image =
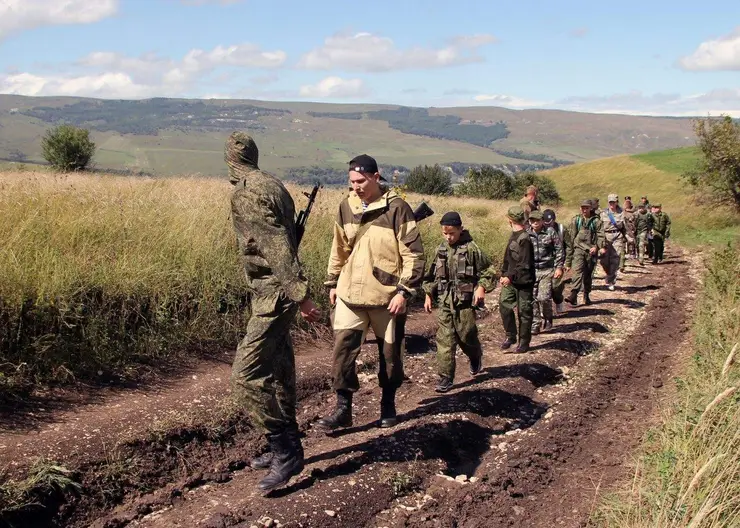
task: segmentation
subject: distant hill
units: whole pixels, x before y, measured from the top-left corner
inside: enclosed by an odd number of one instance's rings
[[[690,119],[593,114],[547,110],[511,110],[493,107],[444,108],[414,108],[385,105],[351,105],[243,100],[194,100],[158,98],[136,101],[59,97],[42,98],[0,95],[0,159],[41,162],[40,139],[47,128],[63,121],[91,129],[99,150],[94,161],[99,168],[140,171],[156,174],[224,174],[223,142],[232,129],[248,130],[259,143],[263,168],[283,174],[292,169],[303,173],[311,166],[341,169],[354,154],[365,152],[372,154],[385,166],[412,167],[419,164],[483,163],[528,169],[542,169],[601,157],[694,145]]]

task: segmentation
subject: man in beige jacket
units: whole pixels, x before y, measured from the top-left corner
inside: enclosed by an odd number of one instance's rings
[[[355,364],[368,330],[372,328],[379,342],[379,384],[382,389],[380,427],[390,427],[396,424],[395,394],[403,379],[401,356],[401,343],[395,339],[396,316],[405,312],[407,303],[422,280],[425,266],[422,242],[411,207],[393,191],[387,190],[382,184],[376,161],[371,157],[363,154],[350,161],[349,176],[352,189],[340,205],[334,228],[334,234],[326,284],[329,289],[330,301],[335,307],[334,319],[333,386],[337,395],[336,410],[329,416],[318,421],[318,426],[331,430],[352,425],[352,396],[359,388]]]

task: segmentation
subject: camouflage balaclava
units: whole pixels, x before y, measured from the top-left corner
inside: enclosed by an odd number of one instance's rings
[[[252,137],[243,132],[233,132],[226,141],[224,158],[229,168],[229,178],[231,183],[235,184],[241,180],[247,172],[254,169],[258,169],[258,161],[259,153],[258,148]]]

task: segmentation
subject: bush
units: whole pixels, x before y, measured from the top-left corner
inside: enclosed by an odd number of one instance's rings
[[[452,191],[452,183],[450,173],[443,169],[437,164],[433,166],[421,165],[414,168],[406,179],[405,184],[406,189],[415,193],[431,195],[449,195]]]
[[[42,151],[44,159],[55,169],[66,172],[84,170],[87,166],[95,152],[96,145],[89,137],[89,130],[83,129],[70,125],[61,125],[47,131],[42,141]]]
[[[485,165],[478,169],[469,169],[464,182],[457,187],[456,194],[463,196],[477,197],[495,200],[501,200],[512,199],[514,196],[514,183],[511,177],[502,171],[494,168],[489,165]]]
[[[530,172],[526,172],[514,175],[514,194],[511,198],[520,198],[524,196],[528,186],[533,185],[537,187],[539,200],[543,203],[550,204],[559,204],[560,200],[560,196],[553,180],[545,176]]]

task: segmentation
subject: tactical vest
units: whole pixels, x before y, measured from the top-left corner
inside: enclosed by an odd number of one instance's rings
[[[449,276],[448,265],[449,254],[446,246],[440,245],[437,251],[436,264],[436,278],[440,292],[444,292],[450,290],[453,294],[453,301],[458,302],[472,302],[476,281],[474,266],[468,264],[467,260],[468,248],[468,243],[458,246],[455,256],[456,260],[453,266],[449,266],[450,270],[454,270],[452,278]]]

